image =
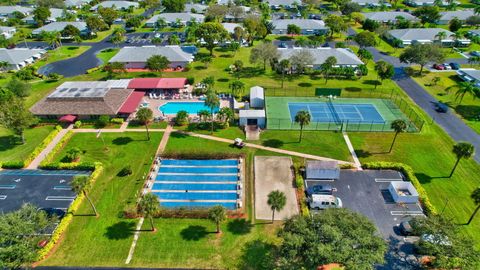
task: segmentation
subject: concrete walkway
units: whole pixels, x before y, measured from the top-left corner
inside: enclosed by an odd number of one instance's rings
[[[73,125],[69,125],[66,129],[62,129],[56,136],[47,146],[26,168],[27,169],[37,169],[38,167],[45,158],[55,147],[60,141],[67,133],[69,131],[73,129]]]
[[[361,166],[361,164],[356,154],[352,144],[349,138],[347,133],[345,132],[343,132],[343,136],[348,148],[351,155],[358,170],[363,170]]]

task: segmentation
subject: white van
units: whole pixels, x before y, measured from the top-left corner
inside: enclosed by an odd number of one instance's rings
[[[331,208],[342,208],[343,205],[341,199],[335,196],[331,195],[312,194],[312,195],[307,198],[310,209],[318,209],[316,210]]]

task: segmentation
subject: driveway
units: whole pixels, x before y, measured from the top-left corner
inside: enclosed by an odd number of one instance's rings
[[[294,178],[292,170],[293,163],[290,157],[264,156],[256,156],[254,160],[255,174],[255,215],[257,219],[266,220],[271,220],[272,214],[270,207],[267,203],[268,195],[271,191],[278,190],[282,192],[286,195],[286,205],[282,210],[275,214],[275,220],[283,220],[292,216],[299,214],[299,212],[295,190],[293,182]]]

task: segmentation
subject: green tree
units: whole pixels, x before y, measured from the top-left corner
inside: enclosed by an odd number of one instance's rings
[[[387,79],[391,79],[394,75],[395,72],[394,67],[393,65],[385,61],[381,60],[380,60],[375,63],[375,71],[377,72],[378,76],[380,79],[382,84],[383,84],[383,80]],[[375,85],[375,89],[377,86],[378,85]]]
[[[79,149],[80,148],[74,147],[67,151],[65,156],[64,159],[67,162],[76,162],[80,158],[80,154],[83,152]]]
[[[216,227],[216,233],[220,233],[220,225],[226,218],[226,210],[223,206],[219,205],[211,207],[208,212],[208,217],[211,221],[215,223]]]
[[[271,43],[267,42],[258,45],[251,50],[250,56],[249,61],[250,59],[250,63],[262,63],[263,65],[263,70],[266,70],[266,63],[278,58],[279,57],[279,53],[277,47]]]
[[[240,43],[236,42],[231,42],[228,47],[230,50],[234,52],[234,55],[236,55],[236,54],[240,48],[241,47]],[[240,61],[239,59],[238,61]]]
[[[126,21],[126,27],[135,29],[140,27],[142,25],[143,17],[141,16],[130,16]]]
[[[452,32],[456,32],[462,28],[463,24],[463,22],[456,17],[454,17],[449,23],[449,30]]]
[[[76,36],[80,36],[81,34],[80,30],[74,26],[70,24],[68,24],[61,32],[62,37],[65,37],[72,38]]]
[[[298,26],[294,24],[288,24],[287,27],[287,34],[289,34],[293,36],[294,35],[299,35],[301,32],[301,28]]]
[[[229,84],[229,87],[233,95],[237,97],[240,95],[242,95],[245,89],[245,84],[242,82],[238,80],[236,80]]]
[[[107,72],[108,75],[107,76],[108,78],[112,78],[115,73],[121,74],[127,72],[125,63],[121,62],[108,62],[110,63],[105,64],[103,68],[103,70]]]
[[[118,18],[120,14],[119,13],[116,9],[112,8],[104,7],[99,7],[97,11],[97,12],[101,17],[106,24],[107,24],[109,28],[111,27],[114,21],[114,20]]]
[[[321,214],[308,216],[295,216],[287,220],[284,224],[279,234],[281,241],[278,252],[277,264],[280,269],[315,269],[320,265],[328,264],[334,262],[339,263],[347,269],[372,269],[373,265],[384,263],[384,255],[387,249],[386,243],[379,235],[376,226],[366,217],[350,210],[343,208],[338,209],[325,209]]]
[[[360,48],[358,51],[358,55],[362,61],[367,62],[368,62],[368,61],[373,59],[373,57],[372,53],[364,48]]]
[[[96,217],[100,216],[99,215],[95,206],[92,201],[88,195],[87,191],[88,189],[88,185],[89,177],[84,175],[79,175],[81,176],[74,176],[70,184],[73,192],[74,191],[77,195],[83,194],[88,201],[92,208]]]
[[[324,63],[321,64],[321,72],[324,73],[325,78],[327,84],[329,77],[329,75],[332,71],[334,67],[337,63],[337,59],[333,56],[331,56],[327,58]]]
[[[289,71],[291,69],[291,65],[289,60],[288,59],[284,59],[280,61],[278,65],[279,65],[279,69],[281,70],[282,76],[281,86],[283,89],[284,85],[285,75],[287,71]]]
[[[183,12],[185,8],[186,0],[162,0],[162,6],[165,7],[166,12]]]
[[[45,32],[47,31],[42,31],[40,34],[42,40],[48,43],[54,49],[60,46],[61,46],[61,33],[57,31]]]
[[[392,130],[394,130],[395,134],[391,145],[389,150],[389,154],[392,151],[394,144],[399,133],[404,132],[406,131],[407,127],[407,123],[402,119],[397,119],[392,122],[390,127],[391,127]]]
[[[27,97],[30,95],[31,88],[31,84],[22,81],[17,79],[16,77],[12,77],[5,87],[7,89],[13,93],[17,96],[22,98]]]
[[[115,28],[115,29],[112,34],[110,38],[110,40],[113,44],[118,45],[124,42],[126,38],[125,39],[126,30],[123,28]]]
[[[347,30],[347,25],[341,16],[334,14],[329,14],[325,20],[326,27],[327,26],[328,26],[330,30],[330,34],[332,38],[335,33],[339,33]]]
[[[156,22],[156,26],[158,30],[162,30],[168,26],[167,22],[166,21],[163,17],[159,17]]]
[[[47,20],[48,20],[51,15],[51,13],[48,7],[44,7],[40,6],[33,11],[33,17],[35,21],[38,26],[43,26]]]
[[[217,42],[220,43],[228,39],[229,35],[227,31],[220,23],[216,22],[207,22],[201,24],[196,30],[195,34],[198,39],[203,39],[205,43],[205,47],[209,50],[211,56],[213,56],[213,49],[217,46]]]
[[[150,140],[150,136],[148,126],[151,121],[152,121],[153,117],[153,112],[150,108],[144,107],[142,108],[140,108],[136,113],[136,119],[137,121],[145,126],[147,134],[147,140]]]
[[[208,68],[208,64],[212,62],[212,56],[204,56],[200,58],[200,63],[201,61],[204,65],[205,69]]]
[[[300,112],[299,110],[295,116],[295,122],[299,124],[300,126],[300,133],[299,142],[303,141],[302,140],[303,130],[305,126],[309,125],[309,124],[311,120],[311,116],[309,112],[304,110],[301,110]]]
[[[345,2],[340,8],[341,11],[343,15],[347,15],[350,18],[353,12],[361,12],[362,8],[358,3],[352,2]]]
[[[455,164],[449,176],[450,179],[453,175],[459,163],[462,158],[467,159],[474,155],[474,147],[471,143],[465,142],[459,142],[453,146],[452,151],[455,155],[457,159]]]
[[[107,30],[109,27],[100,17],[96,16],[90,16],[86,19],[86,23],[89,30],[95,35],[98,33],[96,32]]]
[[[360,33],[359,32],[356,36],[355,34],[354,40],[358,43],[360,47],[372,47],[376,45],[377,43],[375,34],[369,31],[364,31]]]
[[[206,106],[209,108],[210,108],[211,114],[211,132],[213,135],[214,125],[214,110],[218,108],[220,105],[220,101],[218,97],[215,92],[211,89],[209,89],[206,94],[205,105]]]
[[[243,23],[244,29],[246,33],[245,33],[244,37],[251,47],[253,45],[253,41],[258,38],[263,38],[268,34],[267,23],[264,22],[260,16],[253,14],[249,14],[245,16]]]
[[[180,40],[178,36],[176,34],[172,34],[174,35],[170,35],[168,38],[168,41],[169,45],[178,45],[180,44]]]
[[[278,190],[274,190],[269,193],[267,203],[272,211],[272,223],[274,222],[275,212],[281,211],[285,206],[286,204],[286,199],[287,201],[286,195],[282,192]]]
[[[211,19],[212,21],[221,22],[228,12],[228,6],[224,5],[210,5],[207,9],[205,13],[206,17]]]
[[[471,195],[471,198],[476,206],[476,207],[466,224],[469,225],[472,221],[475,216],[480,209],[480,187],[474,190]]]
[[[445,58],[444,52],[438,46],[431,44],[425,44],[415,43],[404,50],[401,54],[399,58],[401,62],[409,64],[413,64],[412,63],[420,65],[419,75],[421,75],[423,70],[424,66],[430,62],[443,62]]]
[[[438,6],[422,6],[418,8],[412,13],[412,14],[420,19],[422,24],[429,23],[435,23],[439,20],[441,16]]]
[[[289,59],[288,59],[292,67],[292,70],[296,72],[295,73],[299,74],[304,73],[307,68],[312,65],[313,65],[313,60],[314,58],[312,54],[309,50],[298,50],[291,55]]]
[[[140,212],[144,217],[149,219],[151,226],[151,231],[156,231],[153,220],[154,215],[158,212],[160,203],[158,198],[155,194],[151,193],[146,193],[148,194],[143,195],[139,203],[139,210]]]
[[[244,64],[243,63],[241,60],[235,60],[235,62],[231,66],[231,70],[235,75],[235,76],[237,79],[238,80],[243,69]]]
[[[233,119],[234,115],[232,109],[228,107],[223,107],[219,110],[218,115],[218,117],[223,121],[225,122],[223,123],[228,123]]]
[[[177,112],[175,119],[175,125],[180,126],[186,125],[188,122],[188,112],[184,110],[181,110]]]
[[[208,90],[212,89],[215,84],[215,80],[214,76],[207,76],[209,77],[205,77],[201,82],[206,85]]]
[[[456,94],[455,92],[456,98],[456,100],[460,98],[459,103],[460,104],[461,104],[465,95],[468,94],[475,98],[480,95],[480,90],[474,83],[470,82],[463,81],[451,86],[446,88],[447,93],[448,92],[452,89],[457,89]]]
[[[147,59],[146,66],[148,69],[153,71],[160,72],[165,69],[169,67],[170,61],[164,56],[158,55],[154,55]]]
[[[25,144],[24,130],[34,123],[35,118],[29,111],[25,105],[24,100],[14,95],[10,95],[6,98],[2,98],[0,101],[0,125],[9,130],[13,131],[13,133],[21,138],[22,144]]]
[[[198,116],[199,117],[201,122],[207,122],[208,120],[210,116],[211,118],[211,115],[210,111],[206,110],[201,110],[197,112]]]

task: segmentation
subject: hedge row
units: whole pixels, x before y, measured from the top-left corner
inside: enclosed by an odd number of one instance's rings
[[[73,132],[72,131],[68,131],[64,136],[50,152],[45,158],[40,165],[40,167],[45,167],[50,163],[52,162],[55,156],[66,144],[71,138],[73,136]]]
[[[62,129],[62,127],[58,125],[57,125],[53,131],[42,141],[26,159],[24,162],[24,166],[28,166],[43,150],[47,147],[58,134]]]
[[[25,163],[22,161],[7,161],[0,164],[0,168],[7,169],[21,169],[25,167]]]
[[[244,158],[244,154],[243,153],[239,154],[229,153],[219,153],[197,152],[192,152],[188,153],[182,152],[169,152],[171,153],[162,154],[162,158],[167,159],[197,159],[201,160],[214,159],[233,159]]]
[[[427,193],[419,181],[411,167],[407,165],[402,163],[388,162],[369,162],[371,163],[366,163],[361,166],[365,169],[388,169],[400,171],[406,178],[409,181],[413,184],[419,194],[419,198],[421,203],[422,204],[427,215],[436,215],[437,211],[429,199]]]
[[[300,205],[300,210],[302,215],[305,216],[309,216],[310,214],[308,206],[306,200],[305,194],[304,179],[301,172],[298,169],[294,168],[295,176],[295,184],[297,191],[297,195],[300,197],[298,198]]]
[[[49,170],[94,170],[95,168],[95,163],[93,162],[69,163],[58,162],[54,162],[52,163],[42,163],[39,167],[40,169]]]
[[[38,251],[37,261],[44,259],[50,252],[61,237],[63,233],[71,222],[73,218],[73,213],[77,210],[84,199],[83,193],[76,197],[76,198],[72,203],[69,208],[66,215],[61,219],[61,221],[55,230],[49,241],[43,248]],[[94,169],[89,178],[89,180],[86,188],[88,189],[99,176],[103,170],[103,165],[99,162],[94,163]],[[81,170],[81,167],[73,167],[72,165],[72,169]]]

